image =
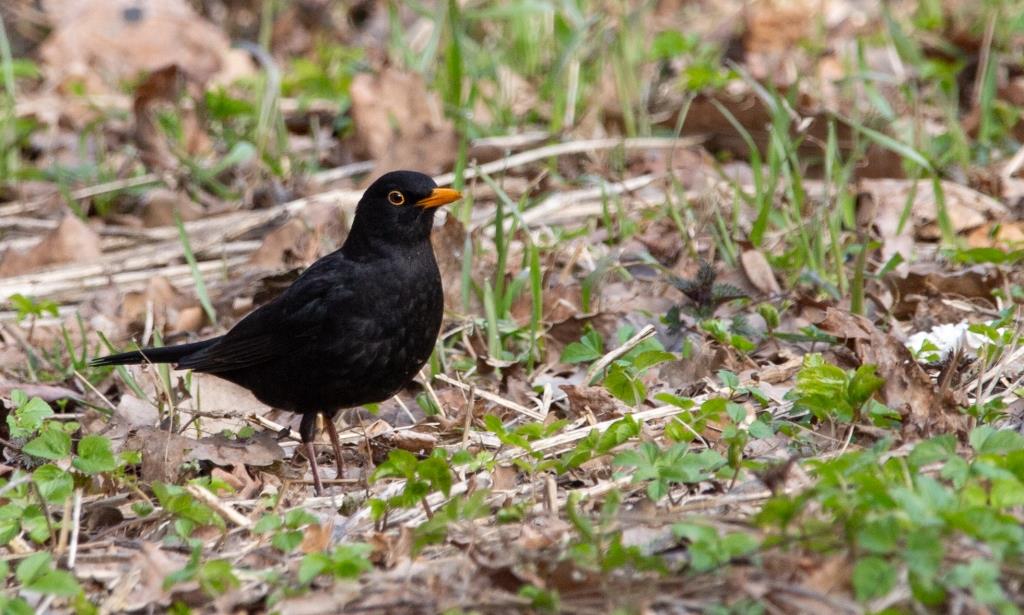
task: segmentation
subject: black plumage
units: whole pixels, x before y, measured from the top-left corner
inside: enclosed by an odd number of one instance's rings
[[[178,346],[150,348],[97,358],[92,365],[172,363],[178,368],[213,374],[247,388],[266,405],[301,414],[300,434],[310,461],[317,493],[323,492],[312,444],[317,414],[325,415],[340,475],[343,469],[333,416],[341,409],[386,400],[411,381],[430,356],[444,316],[442,282],[429,237],[436,208],[461,198],[457,191],[438,187],[429,176],[405,170],[384,174],[368,188],[358,204],[352,227],[343,247],[313,263],[283,294],[247,315],[223,336]]]

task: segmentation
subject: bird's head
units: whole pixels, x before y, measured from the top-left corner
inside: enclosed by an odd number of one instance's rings
[[[393,171],[381,176],[368,187],[358,204],[351,234],[399,242],[409,242],[427,239],[431,231],[434,215],[438,207],[458,200],[462,196],[458,191],[447,188],[439,188],[430,176],[414,171]]]

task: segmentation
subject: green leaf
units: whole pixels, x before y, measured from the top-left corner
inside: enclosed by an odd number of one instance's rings
[[[23,584],[28,584],[43,574],[48,570],[53,557],[47,552],[43,551],[31,554],[22,560],[17,566],[15,575],[17,580]]]
[[[637,378],[630,375],[622,366],[616,364],[611,366],[605,379],[603,384],[611,394],[628,405],[633,406],[639,405],[646,397],[646,389],[642,382]]]
[[[24,452],[36,457],[53,460],[59,460],[67,457],[71,452],[71,440],[69,435],[58,426],[53,426],[42,431],[39,436],[28,442],[23,448]]]
[[[158,500],[167,512],[178,517],[177,522],[185,522],[179,525],[179,533],[184,536],[189,533],[192,525],[208,526],[212,525],[224,529],[224,520],[207,506],[197,500],[182,487],[158,482],[152,484],[153,491]]]
[[[432,488],[441,491],[446,497],[449,495],[453,480],[447,461],[438,457],[433,456],[419,463],[418,474],[424,479],[429,482]]]
[[[697,45],[696,39],[692,37],[686,37],[680,31],[673,29],[660,32],[656,35],[652,41],[651,56],[656,59],[668,59],[693,51]]]
[[[654,394],[654,399],[658,401],[684,409],[690,409],[695,406],[695,402],[689,398],[685,398],[666,392]]]
[[[50,526],[43,510],[39,505],[32,505],[25,507],[22,515],[21,522],[22,529],[26,532],[32,541],[41,544],[51,539]]]
[[[52,464],[46,464],[36,469],[33,473],[33,480],[45,500],[50,503],[63,503],[71,494],[74,487],[73,480],[69,473]]]
[[[103,436],[94,434],[83,437],[79,443],[78,454],[72,462],[74,467],[87,474],[94,474],[113,471],[118,466],[112,451],[109,439]]]
[[[330,560],[327,554],[323,553],[309,553],[301,560],[297,575],[298,581],[302,584],[307,584],[313,579],[321,574],[330,564]]]
[[[1008,430],[997,430],[985,424],[972,430],[969,436],[969,442],[978,454],[989,454],[1000,455],[1024,449],[1024,437],[1014,431]]]
[[[559,361],[566,363],[572,363],[587,362],[595,360],[599,358],[603,355],[603,341],[599,333],[592,329],[582,337],[580,341],[571,343],[565,347]]]
[[[633,368],[639,372],[661,363],[677,360],[673,353],[661,350],[648,350],[638,355],[633,361]]]
[[[856,596],[859,601],[866,601],[885,595],[894,587],[897,580],[897,570],[883,558],[872,556],[860,558],[855,566],[852,575],[852,581]]]
[[[296,529],[306,525],[319,524],[319,519],[314,515],[305,510],[300,508],[291,510],[286,513],[284,519],[284,525],[289,528]]]
[[[772,427],[760,419],[758,419],[749,424],[748,430],[751,436],[757,439],[763,439],[768,438],[774,435]]]
[[[38,397],[33,397],[30,401],[22,390],[14,390],[11,394],[12,403],[16,409],[14,413],[6,416],[11,438],[25,438],[36,432],[42,425],[45,419],[52,417],[55,413],[45,401]]]
[[[219,559],[204,562],[200,567],[197,576],[201,587],[208,595],[217,596],[239,586],[240,582],[235,573],[229,560]]]
[[[275,533],[271,541],[272,546],[285,553],[289,553],[300,545],[303,538],[303,534],[301,530],[288,530]]]
[[[849,384],[849,401],[853,407],[857,407],[862,404],[884,385],[885,381],[884,379],[876,375],[876,366],[872,364],[861,365],[855,372]]]
[[[415,474],[415,470],[418,460],[412,453],[401,449],[395,449],[390,451],[387,459],[381,464],[376,469],[371,476],[370,481],[372,483],[382,478],[393,477],[412,479]]]
[[[21,530],[21,520],[23,512],[23,507],[11,503],[0,506],[0,545],[5,545],[11,541]]]
[[[278,530],[282,525],[282,518],[278,515],[269,513],[263,515],[254,525],[252,529],[253,533],[260,534],[265,534]]]
[[[49,570],[29,583],[25,584],[25,588],[31,590],[46,594],[64,597],[69,597],[77,595],[81,592],[81,588],[73,575],[67,571],[59,570]]]

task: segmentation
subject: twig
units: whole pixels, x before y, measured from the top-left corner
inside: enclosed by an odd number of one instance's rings
[[[647,339],[653,336],[656,332],[656,328],[652,324],[648,324],[637,333],[620,346],[607,353],[593,364],[586,373],[585,382],[592,384],[595,378],[614,361],[620,358]]]
[[[82,505],[82,492],[81,488],[76,488],[73,493],[72,516],[72,531],[67,559],[67,566],[70,571],[74,569],[79,542],[80,520]]]
[[[669,138],[643,137],[622,139],[613,138],[573,141],[545,146],[513,155],[505,158],[464,170],[463,179],[469,179],[482,175],[490,175],[549,158],[601,150],[613,149],[619,147],[623,149],[666,149],[695,146],[705,140],[701,137]],[[455,179],[454,173],[445,173],[434,178],[439,185],[450,185]]]
[[[348,178],[371,171],[376,167],[376,161],[371,160],[357,162],[334,168],[328,169],[314,173],[311,178],[316,183],[321,185]]]
[[[112,410],[116,410],[116,406],[86,378],[76,369],[74,372],[75,377],[80,380],[83,384],[100,398]]]
[[[161,182],[160,178],[153,172],[138,176],[111,181],[86,187],[71,191],[68,196],[73,200],[81,200],[120,190],[144,186]],[[0,206],[0,217],[6,217],[12,215],[31,212],[48,202],[48,198],[37,198],[37,199],[14,201]],[[55,221],[53,227],[57,226]]]
[[[476,389],[475,394],[479,397],[495,404],[514,411],[537,420],[542,420],[545,418],[543,414],[535,410],[528,408],[517,403],[503,398],[493,393]],[[438,374],[435,378],[441,381],[459,388],[465,391],[470,391],[473,387],[452,378],[444,374]]]
[[[186,490],[194,497],[215,510],[219,515],[237,526],[244,528],[250,528],[253,524],[252,520],[240,513],[229,505],[223,502],[214,494],[202,486],[195,484],[190,484],[186,486]]]
[[[423,370],[421,370],[419,376],[422,383],[430,399],[437,409],[441,417],[447,419],[447,415],[445,410],[431,384],[430,383],[430,378],[426,376]]]

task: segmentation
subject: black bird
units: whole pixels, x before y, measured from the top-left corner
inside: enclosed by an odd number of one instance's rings
[[[323,493],[313,443],[317,414],[324,414],[340,477],[343,470],[339,439],[333,418],[340,409],[384,401],[410,382],[429,358],[440,330],[444,308],[442,282],[429,237],[436,208],[461,198],[459,191],[438,187],[429,176],[410,170],[387,173],[370,185],[359,202],[350,232],[342,248],[316,261],[281,295],[248,314],[223,336],[177,346],[149,348],[93,359],[95,366],[148,363],[173,363],[177,368],[212,374],[245,387],[267,405],[303,415],[299,430],[312,471],[317,494]]]

